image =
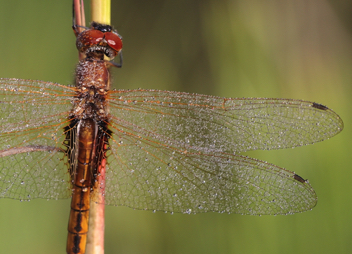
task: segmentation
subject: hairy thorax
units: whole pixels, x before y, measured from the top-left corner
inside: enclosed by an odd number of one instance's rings
[[[107,107],[107,103],[106,99],[107,93],[110,87],[109,80],[110,77],[106,61],[102,60],[89,59],[85,59],[80,61],[76,69],[76,95],[74,99],[74,106],[72,111],[71,116],[77,119],[85,119],[89,118],[94,119],[97,121],[101,121],[106,120],[108,116]]]

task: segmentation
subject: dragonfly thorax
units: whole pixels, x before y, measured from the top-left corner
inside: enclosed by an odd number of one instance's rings
[[[73,103],[74,105],[72,110],[70,116],[77,119],[87,119],[89,118],[94,119],[97,121],[107,121],[107,107],[106,96],[107,96],[110,84],[109,82],[110,76],[108,69],[107,62],[103,60],[84,59],[80,61],[76,69],[76,94]]]

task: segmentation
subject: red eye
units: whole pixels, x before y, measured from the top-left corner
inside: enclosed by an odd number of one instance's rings
[[[116,34],[111,32],[105,32],[105,39],[107,43],[111,48],[117,52],[119,52],[122,48],[122,41],[120,37]]]
[[[104,33],[98,30],[93,30],[89,29],[91,30],[86,30],[79,34],[77,38],[77,48],[78,46],[79,50],[83,50],[88,47],[99,44],[99,43],[104,37]]]

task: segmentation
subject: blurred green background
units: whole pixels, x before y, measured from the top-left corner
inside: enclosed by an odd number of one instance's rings
[[[287,150],[247,152],[249,156],[270,162],[295,172],[310,181],[319,198],[318,205],[311,211],[289,216],[247,216],[210,213],[193,215],[155,213],[122,207],[106,207],[106,253],[301,253],[352,253],[352,179],[351,168],[352,74],[351,1],[302,0],[272,1],[251,0],[243,1],[222,0],[218,1],[203,0],[125,1],[112,0],[112,23],[124,38],[124,67],[114,71],[114,88],[151,88],[192,92],[231,97],[274,97],[304,99],[324,104],[336,111],[344,119],[345,127],[343,132],[330,140],[310,146]],[[72,83],[77,56],[75,38],[71,29],[71,1],[27,1],[23,0],[11,1],[0,0],[0,77],[10,77],[45,80],[66,84]],[[65,253],[66,233],[70,200],[51,201],[37,200],[26,202],[2,199],[0,203],[0,253]]]

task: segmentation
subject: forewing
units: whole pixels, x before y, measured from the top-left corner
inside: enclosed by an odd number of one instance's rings
[[[16,79],[0,79],[0,115],[1,119],[0,134],[0,198],[4,197],[27,200],[33,198],[40,198],[55,199],[69,197],[70,195],[67,168],[67,160],[65,162],[63,142],[65,138],[63,127],[68,124],[68,114],[72,107],[71,100],[74,93],[72,88],[48,82]]]
[[[306,101],[285,99],[240,98],[224,98],[195,94],[153,90],[120,90],[110,93],[110,110],[118,130],[149,136],[157,136],[158,140],[181,147],[187,146],[196,151],[207,152],[219,152],[236,153],[243,152],[248,150],[290,148],[318,142],[333,136],[340,132],[343,128],[343,122],[337,114],[323,105]]]

